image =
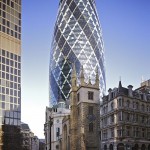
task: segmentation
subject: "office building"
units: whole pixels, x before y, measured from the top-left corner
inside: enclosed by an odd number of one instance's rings
[[[97,68],[98,68],[100,83],[100,91],[102,96],[105,90],[105,78],[104,55],[104,46],[102,38],[102,33],[96,8],[95,0],[60,0],[59,6],[59,10],[55,26],[53,38],[50,55],[50,66],[49,73],[50,79],[49,77],[50,83],[50,106],[57,104],[60,97],[66,101],[70,98],[69,97],[71,90],[71,82],[70,84],[72,68],[73,64],[75,64],[77,72],[79,75],[80,67],[83,66],[86,80],[90,77],[93,83],[95,77]]]
[[[1,0],[0,3],[0,125],[1,131],[0,129],[1,134],[0,149],[4,149],[1,146],[5,144],[2,135],[5,135],[4,128],[7,131],[8,128],[8,130],[12,127],[11,131],[14,130],[14,133],[18,130],[17,126],[18,128],[20,126],[21,114],[21,0]],[[15,149],[16,150],[18,149],[13,147],[13,144],[15,144],[17,140],[15,133],[13,138],[13,135],[9,135],[9,134],[10,133],[13,134],[13,132],[7,132],[8,134],[5,136],[7,136],[11,139],[9,145],[7,146],[11,145],[11,150]],[[9,127],[6,129],[6,126]]]
[[[133,90],[133,86],[129,85],[126,89],[124,86],[123,88],[120,80],[118,88],[110,89],[108,91],[108,95],[104,96],[100,108],[101,115],[100,117],[101,123],[100,128],[101,126],[101,150],[140,150],[138,149],[145,150],[150,150],[150,84],[149,80],[144,82],[143,82],[139,88],[135,90]]]

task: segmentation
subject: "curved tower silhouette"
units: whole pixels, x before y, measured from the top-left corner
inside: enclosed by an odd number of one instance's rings
[[[49,72],[50,80],[50,105],[54,105],[61,99],[68,100],[71,89],[70,79],[73,63],[75,65],[78,75],[81,67],[82,65],[85,71],[84,73],[86,78],[90,78],[94,81],[97,68],[99,73],[100,81],[100,86],[101,94],[104,94],[106,84],[105,81],[104,55],[104,47],[99,19],[97,14],[95,2],[94,0],[61,0],[59,6],[59,10],[55,26],[52,44],[50,55],[50,68]]]

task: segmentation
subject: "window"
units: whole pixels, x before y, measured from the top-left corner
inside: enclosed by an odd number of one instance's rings
[[[89,132],[93,132],[93,123],[90,123],[89,126]]]
[[[126,127],[126,136],[130,136],[130,127]]]
[[[147,112],[149,112],[149,106],[147,106]]]
[[[144,139],[145,135],[145,130],[146,129],[142,128],[142,136]]]
[[[135,102],[133,102],[133,109],[135,109]]]
[[[93,106],[89,106],[89,115],[93,115]]]
[[[141,123],[144,123],[145,121],[145,116],[141,116],[142,118],[141,119]]]
[[[114,108],[114,103],[112,101],[111,106],[111,110],[115,109]]]
[[[114,128],[112,128],[111,131],[111,137],[114,137]]]
[[[122,112],[118,112],[118,121],[122,121]]]
[[[119,138],[120,137],[123,135],[123,132],[122,128],[118,128],[117,133]]]
[[[80,100],[80,92],[79,94],[78,92],[77,97],[78,103]]]
[[[118,99],[118,107],[121,107],[122,105],[122,99],[120,99],[122,98]]]
[[[113,123],[114,123],[114,114],[110,116],[110,122]]]
[[[150,138],[150,131],[148,131],[147,136],[149,140]]]
[[[138,114],[136,114],[136,119],[135,117],[137,123],[138,121]]]
[[[126,115],[127,119],[125,120],[130,121],[130,114],[128,113],[126,114],[127,116]]]
[[[107,118],[108,117],[104,118],[104,126],[108,125],[107,124]]]
[[[131,101],[127,100],[127,108],[130,108],[130,102]]]
[[[134,131],[134,137],[138,137],[139,135],[139,128],[138,127],[134,127],[133,133]]]
[[[142,104],[141,109],[144,113],[145,110],[145,108],[144,104]]]
[[[107,139],[107,130],[106,130],[104,131],[103,132],[103,139]]]
[[[136,103],[136,109],[140,108],[139,107],[139,105],[137,101]]]
[[[56,128],[56,137],[59,137],[60,133],[60,128]]]
[[[88,100],[93,100],[94,98],[94,92],[89,91],[88,94]]]

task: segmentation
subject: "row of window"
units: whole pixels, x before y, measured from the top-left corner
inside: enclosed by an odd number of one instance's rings
[[[15,73],[13,74],[17,74],[17,69],[21,70],[19,69],[21,69],[21,64],[13,61],[12,60],[8,60],[7,58],[6,63],[4,62],[6,61],[2,59],[2,62],[0,59],[0,62],[4,63],[4,64],[0,64],[0,70],[10,72],[11,74]]]
[[[7,103],[3,102],[0,102],[1,108],[1,109],[6,110],[10,110],[21,111],[20,106],[21,105]]]
[[[132,122],[146,124],[150,125],[150,118],[148,116],[131,113],[125,112],[118,112],[116,115],[116,121],[117,121],[116,123],[119,121],[131,122],[134,123]],[[115,115],[113,114],[108,117],[103,118],[102,121],[102,126],[105,126],[109,124],[114,123],[115,119]]]
[[[15,75],[4,72],[2,72],[0,73],[0,77],[4,79],[6,79],[11,81],[14,81],[17,82],[17,79],[20,84],[20,76],[21,76],[21,73],[20,70],[17,71],[17,70],[14,70],[14,73]],[[12,72],[13,72],[13,69],[12,69]],[[4,69],[5,70],[5,69]],[[16,76],[15,76],[16,75]],[[18,75],[18,76],[17,76]]]
[[[2,92],[5,91],[3,90],[8,91],[7,88],[11,88],[16,90],[20,90],[21,89],[20,80],[18,80],[18,82],[19,84],[13,82],[7,81],[0,79],[0,85],[1,85],[0,89],[1,87],[0,91]],[[4,86],[6,89],[3,89]],[[11,92],[11,89],[10,90]]]
[[[115,131],[116,129],[114,128],[109,129],[111,130],[106,130],[102,131],[102,137],[103,141],[105,139],[117,137],[124,137],[126,136],[131,137],[146,138],[150,138],[150,131],[148,131],[144,128],[134,127],[130,127],[128,126],[124,128],[123,127],[117,128],[117,136],[116,134],[115,136]],[[108,136],[109,134],[109,138]]]
[[[0,54],[4,57],[10,58],[11,59],[15,61],[21,62],[21,56],[15,54],[8,51],[2,49],[2,51],[0,48]]]
[[[5,103],[7,102],[9,105],[9,103],[14,104],[21,104],[21,98],[11,97],[7,97],[7,101],[6,99],[6,98],[2,96],[2,98],[0,102],[1,105],[2,103],[2,108],[5,109]],[[4,100],[4,98],[5,98],[5,99]],[[1,101],[2,101],[2,102],[1,103]]]
[[[139,102],[133,102],[135,101],[131,102],[130,101],[130,100],[125,101],[122,99],[118,99],[117,102],[117,107],[114,106],[114,102],[111,102],[111,110],[114,110],[114,108],[119,108],[120,107],[127,108],[131,108],[136,110],[140,110],[144,112],[146,112],[144,111],[150,112],[150,106],[145,105],[147,106],[144,105],[146,104],[139,104]],[[108,106],[104,106],[103,109],[103,114],[107,113],[108,111]]]
[[[15,6],[21,7],[18,5],[21,5],[21,0],[3,0],[0,2],[2,2],[7,5],[13,8],[17,9],[17,7]]]
[[[3,18],[2,21],[2,25],[8,28],[8,30],[11,30],[9,31],[13,30],[13,32],[16,32],[21,33],[21,26],[20,28],[18,24],[22,23],[19,21],[19,23],[17,19],[16,22],[16,24],[13,23],[8,20],[7,20]],[[2,14],[3,16],[5,14],[5,12],[2,12],[0,10],[0,15],[1,17],[1,12]]]
[[[9,30],[11,29],[4,27],[6,26],[1,26],[0,24],[0,31],[1,31],[10,35],[16,38],[21,39],[21,34],[17,34],[19,33],[12,31],[14,30]]]
[[[17,119],[13,118],[15,119],[9,118],[5,118],[4,123],[10,125],[18,125],[19,127],[20,123],[20,119]]]
[[[0,93],[1,93],[3,94],[0,94],[0,98],[1,97],[3,98],[0,100],[5,101],[5,95],[4,94],[12,96],[21,97],[21,92],[16,90],[13,88],[11,89],[2,87],[2,89],[0,86]]]

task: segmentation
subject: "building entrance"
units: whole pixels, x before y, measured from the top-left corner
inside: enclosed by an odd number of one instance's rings
[[[124,145],[123,143],[119,143],[117,147],[117,150],[125,150]]]

